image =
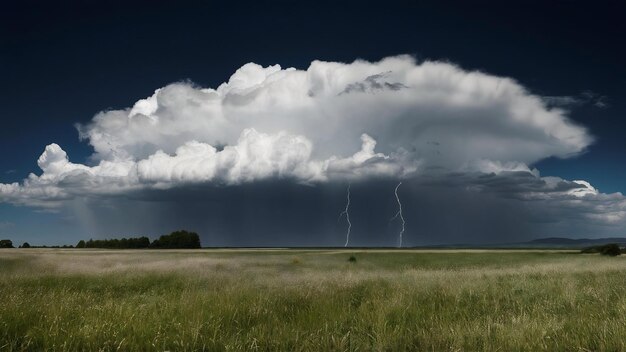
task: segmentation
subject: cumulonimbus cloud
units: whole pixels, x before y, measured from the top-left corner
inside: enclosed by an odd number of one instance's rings
[[[356,61],[350,64],[314,61],[307,70],[282,69],[277,65],[264,68],[255,64],[246,64],[216,89],[202,89],[187,83],[176,83],[157,90],[152,96],[138,101],[129,109],[99,112],[90,123],[78,126],[81,138],[86,139],[94,147],[96,159],[128,158],[143,159],[160,150],[170,154],[185,143],[194,140],[212,145],[234,145],[244,129],[252,128],[263,133],[275,134],[281,132],[305,137],[314,145],[313,156],[319,158],[351,155],[359,148],[361,134],[366,133],[374,138],[383,153],[392,153],[401,148],[412,153],[414,158],[453,168],[466,161],[485,159],[503,162],[515,161],[529,163],[551,156],[566,157],[579,153],[591,143],[592,139],[585,129],[572,123],[561,109],[548,109],[542,98],[529,93],[513,80],[476,72],[467,72],[451,64],[439,62],[424,62],[417,65],[411,57],[402,56],[385,59],[375,63]]]
[[[284,69],[277,65],[265,67],[250,63],[243,66],[218,88],[200,88],[188,82],[175,83],[156,90],[154,94],[125,109],[99,112],[89,123],[77,125],[79,136],[93,147],[92,166],[72,163],[63,149],[55,144],[49,144],[37,162],[43,173],[29,176],[22,183],[0,184],[0,201],[40,206],[53,206],[77,196],[118,194],[132,190],[173,188],[181,185],[205,183],[231,185],[277,178],[309,183],[343,180],[363,180],[376,177],[399,178],[418,177],[433,171],[469,175],[526,172],[547,183],[529,165],[548,157],[568,158],[582,152],[594,141],[586,129],[569,120],[564,110],[552,106],[511,79],[478,72],[468,72],[450,63],[431,61],[418,63],[410,56],[395,56],[374,63],[360,60],[349,63],[314,61],[306,70]],[[573,201],[601,195],[586,183],[569,183],[571,187],[558,194]],[[525,194],[554,194],[541,187]]]

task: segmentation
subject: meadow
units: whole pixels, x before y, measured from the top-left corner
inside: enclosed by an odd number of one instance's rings
[[[166,351],[538,351],[626,351],[626,256],[610,257],[573,251],[526,250],[147,250],[10,249],[0,251],[0,351]]]

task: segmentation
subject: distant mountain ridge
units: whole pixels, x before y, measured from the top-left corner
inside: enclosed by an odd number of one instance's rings
[[[597,238],[593,239],[589,238],[582,238],[576,239],[564,237],[549,237],[545,238],[540,238],[524,242],[481,244],[480,245],[463,243],[434,245],[422,246],[425,248],[500,248],[504,249],[509,248],[534,248],[538,249],[545,248],[576,249],[613,243],[618,244],[622,246],[626,246],[626,237],[619,237]]]
[[[612,243],[618,243],[616,244],[626,245],[626,238],[622,237],[613,237],[592,239],[588,238],[575,239],[563,237],[550,237],[546,238],[541,238],[533,240],[526,242],[518,243],[515,245],[525,245],[541,247],[545,246],[554,247],[582,247]]]

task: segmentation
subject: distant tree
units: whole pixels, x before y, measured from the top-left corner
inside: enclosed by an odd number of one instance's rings
[[[175,249],[186,249],[201,248],[200,240],[198,234],[194,232],[190,232],[183,230],[173,232],[168,235],[163,235],[157,240],[155,240],[150,244],[150,248]]]
[[[127,241],[127,247],[125,248],[133,248],[137,249],[142,248],[148,248],[150,245],[150,241],[148,237],[142,236],[143,237],[135,238],[129,238]]]
[[[601,254],[606,255],[613,256],[617,256],[621,254],[621,250],[618,244],[608,244],[603,246],[602,245]]]
[[[581,253],[599,253],[603,255],[614,256],[622,255],[621,254],[621,249],[618,244],[612,243],[614,244],[608,244],[597,246],[588,247],[581,250]]]
[[[85,248],[86,246],[85,241],[83,240],[81,240],[77,243],[76,248]]]
[[[30,244],[28,242],[24,242],[20,247],[21,248],[31,248]]]
[[[0,240],[0,248],[14,248],[12,241],[7,239],[3,239],[5,240]]]

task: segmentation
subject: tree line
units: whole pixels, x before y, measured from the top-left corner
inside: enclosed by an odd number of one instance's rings
[[[80,240],[75,247],[70,245],[58,246],[31,246],[27,241],[19,248],[94,248],[117,249],[141,249],[145,248],[166,249],[187,249],[202,248],[198,233],[182,230],[178,230],[167,235],[163,235],[151,242],[149,238],[144,236],[132,238],[110,239],[89,239],[88,241]],[[0,248],[14,248],[13,244],[11,240],[0,240]]]
[[[76,248],[99,248],[122,249],[160,248],[163,249],[185,249],[202,248],[198,233],[181,230],[179,231],[175,231],[167,235],[163,235],[151,242],[146,236],[134,238],[110,239],[98,240],[91,239],[87,241],[82,240],[77,243]]]
[[[583,248],[580,253],[599,253],[603,255],[616,256],[620,255],[626,251],[626,248],[621,248],[619,244],[613,243],[608,244]]]
[[[144,236],[136,238],[108,239],[95,239],[97,240],[90,239],[87,241],[81,240],[77,243],[76,248],[99,248],[122,249],[131,249],[148,248],[150,244],[150,240],[147,237]]]

